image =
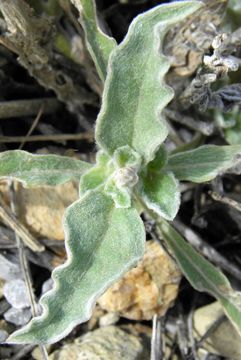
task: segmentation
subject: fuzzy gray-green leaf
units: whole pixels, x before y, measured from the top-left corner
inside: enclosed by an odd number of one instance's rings
[[[241,145],[241,114],[239,108],[238,110],[231,113],[225,114],[222,116],[228,119],[226,120],[230,122],[234,122],[233,126],[230,126],[223,129],[224,134],[225,138],[230,145]]]
[[[66,248],[68,256],[67,263],[53,271],[53,277],[55,284],[54,289],[45,295],[41,301],[45,311],[41,316],[32,320],[27,326],[11,335],[8,342],[21,343],[53,343],[64,337],[78,324],[88,320],[96,300],[112,283],[118,279],[128,270],[137,264],[144,254],[145,236],[144,226],[135,208],[121,209],[116,209],[111,198],[100,191],[90,191],[80,200],[71,205],[67,210],[64,225],[66,237]]]
[[[241,293],[236,292],[232,289],[228,280],[223,274],[189,245],[176,230],[167,223],[162,222],[160,226],[163,236],[168,245],[172,251],[176,259],[184,274],[194,288],[199,291],[204,291],[215,297],[221,303],[226,314],[241,335]]]
[[[166,170],[172,171],[179,180],[185,180],[194,182],[199,183],[212,180],[218,175],[221,174],[237,164],[240,160],[241,156],[241,145],[229,146],[225,146],[205,145],[207,146],[202,146],[194,150],[187,151],[178,153],[174,155],[170,156],[168,163],[166,167]]]
[[[161,111],[173,97],[173,90],[165,84],[164,77],[168,70],[170,65],[166,57],[160,53],[162,42],[167,31],[179,21],[181,21],[200,7],[201,3],[196,1],[185,1],[181,2],[158,6],[139,16],[131,23],[128,33],[122,43],[112,51],[108,66],[108,73],[104,90],[102,108],[97,120],[96,137],[98,145],[111,154],[118,148],[127,145],[131,147],[141,155],[145,162],[152,160],[157,149],[167,136],[168,131],[164,119],[159,118]]]
[[[22,182],[27,186],[34,186],[49,185],[53,186],[65,183],[66,181],[75,180],[79,180],[82,174],[86,171],[91,168],[92,165],[83,161],[64,156],[52,155],[34,155],[25,151],[17,150],[13,150],[0,153],[0,178],[8,178],[17,180]]]
[[[173,220],[178,212],[180,205],[180,195],[179,184],[172,173],[158,172],[153,170],[149,170],[145,175],[141,177],[139,189],[140,194],[145,203],[147,207],[155,212],[160,216],[168,220]]]
[[[81,177],[80,184],[80,195],[82,196],[88,191],[93,190],[99,187],[103,187],[109,176],[113,173],[114,169],[114,167],[111,161],[111,159],[108,155],[101,151],[99,151],[96,156],[96,164]]]
[[[104,33],[99,26],[96,12],[96,8],[94,0],[71,0],[73,4],[77,7],[80,13],[83,27],[84,27],[85,33],[88,49],[92,57],[97,69],[101,79],[104,81],[106,77],[107,72],[107,68],[109,57],[112,51],[116,45],[116,41]]]

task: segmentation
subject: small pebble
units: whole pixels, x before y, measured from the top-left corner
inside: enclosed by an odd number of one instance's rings
[[[0,274],[0,278],[7,281],[13,280],[22,277],[22,273],[20,268],[19,263],[16,257],[12,255],[13,256],[10,256],[6,257],[0,254],[0,270],[1,268]]]
[[[111,312],[106,314],[100,318],[99,323],[100,327],[108,326],[113,325],[114,325],[118,322],[120,317],[119,317],[117,313],[115,313]]]
[[[46,293],[47,292],[52,289],[53,285],[53,280],[54,279],[50,278],[44,282],[42,286],[42,295]]]
[[[17,280],[12,280],[5,283],[3,289],[3,293],[6,299],[14,308],[18,309],[22,309],[30,306],[30,303],[28,295],[26,286],[23,280],[21,279],[15,279]]]
[[[5,281],[0,278],[0,300],[3,296],[3,287],[5,282],[3,282]]]
[[[9,335],[7,331],[0,329],[0,343],[6,342],[5,341]]]
[[[43,311],[43,308],[41,304],[40,303],[36,303],[35,308],[36,306],[36,310],[37,316],[38,316],[42,315]]]
[[[21,326],[26,324],[31,318],[31,312],[30,308],[22,309],[18,309],[11,307],[8,311],[4,313],[4,318],[5,320],[18,326]]]

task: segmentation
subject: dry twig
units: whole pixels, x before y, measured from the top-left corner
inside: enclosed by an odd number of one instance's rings
[[[190,228],[184,224],[177,220],[175,220],[174,224],[178,231],[182,234],[194,248],[202,253],[206,258],[219,267],[235,277],[239,282],[241,278],[241,270],[236,266],[232,263],[230,262],[216,250],[206,242],[196,233]]]
[[[209,191],[209,193],[214,200],[220,202],[233,208],[240,212],[241,212],[241,204],[238,202],[234,200],[223,195],[216,193],[218,192]]]
[[[0,136],[0,143],[16,143],[25,141],[26,142],[35,142],[50,141],[57,142],[71,140],[77,141],[78,140],[83,140],[92,141],[93,139],[93,133],[91,132],[83,132],[85,133],[71,134],[62,134],[42,135],[33,135],[26,138],[26,136]]]
[[[6,23],[8,31],[0,37],[0,43],[18,55],[18,60],[21,65],[28,70],[29,74],[35,78],[42,86],[55,92],[59,100],[65,102],[71,111],[77,111],[84,104],[90,104],[96,101],[96,97],[91,93],[86,90],[76,81],[77,75],[70,77],[70,71],[62,66],[60,71],[60,65],[56,59],[56,55],[54,51],[55,41],[55,29],[50,19],[46,16],[40,18],[36,16],[30,6],[23,0],[16,0],[12,1],[6,0],[0,0],[0,10]]]
[[[17,117],[36,116],[38,114],[40,107],[44,105],[44,113],[46,114],[50,114],[56,112],[60,104],[56,98],[41,98],[43,99],[20,100],[19,100],[0,102],[0,119],[6,119],[10,118]]]
[[[44,111],[45,106],[43,105],[45,104],[42,104],[37,115],[30,128],[27,134],[26,133],[26,137],[24,141],[20,144],[19,149],[20,151],[23,148],[27,140],[32,133],[36,127],[41,118],[42,115]]]
[[[37,240],[33,237],[25,227],[25,226],[20,223],[19,221],[10,210],[6,206],[0,205],[0,216],[7,225],[16,233],[31,250],[35,251],[40,252],[44,251],[45,247],[43,245],[39,244]]]

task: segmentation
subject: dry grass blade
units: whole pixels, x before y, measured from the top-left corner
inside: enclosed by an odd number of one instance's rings
[[[23,243],[15,229],[15,237],[16,243],[18,250],[21,269],[24,277],[25,282],[27,289],[29,299],[31,306],[31,311],[33,316],[37,316],[39,312],[38,311],[33,287],[31,274],[29,266],[29,263],[25,253],[25,248]],[[13,183],[11,180],[9,183],[9,192],[11,208],[13,215],[13,216],[17,216],[16,208],[15,203],[15,193]],[[42,360],[48,360],[48,354],[46,348],[43,346],[39,346],[40,351],[42,356]]]
[[[152,336],[151,343],[151,360],[157,360],[162,359],[163,354],[162,353],[162,343],[161,334],[162,336],[161,327],[161,319],[156,314],[153,318]]]
[[[26,133],[26,137],[24,141],[20,144],[19,149],[20,151],[23,148],[26,142],[26,141],[32,133],[36,127],[40,120],[43,114],[45,107],[45,106],[46,105],[42,104],[35,119],[34,120],[27,134]]]
[[[29,247],[32,251],[40,252],[44,251],[45,247],[42,245],[38,243],[38,242],[29,232],[18,220],[11,212],[10,209],[9,209],[5,206],[0,205],[0,216],[7,225],[22,239],[25,245]]]

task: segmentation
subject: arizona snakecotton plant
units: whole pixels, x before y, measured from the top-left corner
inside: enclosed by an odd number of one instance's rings
[[[145,245],[145,230],[140,215],[140,211],[147,211],[154,219],[167,244],[172,250],[184,274],[198,290],[208,292],[220,301],[226,313],[240,332],[241,330],[241,316],[240,295],[232,290],[228,281],[215,267],[193,250],[167,222],[174,219],[180,206],[179,179],[197,182],[209,181],[223,171],[236,164],[241,153],[241,146],[217,146],[211,145],[173,155],[168,154],[163,144],[168,134],[168,128],[161,113],[174,96],[172,89],[165,84],[165,76],[170,66],[170,61],[161,52],[163,40],[168,30],[178,22],[183,20],[202,6],[200,1],[182,1],[156,7],[134,19],[124,40],[118,46],[114,40],[103,33],[98,26],[94,2],[83,0],[72,0],[80,12],[88,46],[100,76],[104,83],[104,90],[102,104],[96,125],[96,141],[99,148],[95,166],[74,159],[52,155],[32,155],[19,150],[0,153],[0,177],[16,179],[29,186],[34,186],[42,184],[57,185],[72,179],[80,179],[80,198],[67,209],[64,219],[64,228],[66,239],[67,262],[53,271],[54,288],[41,298],[40,302],[43,307],[42,315],[31,320],[29,324],[12,334],[8,340],[9,343],[53,343],[67,335],[76,325],[89,319],[97,298],[128,270],[136,265],[143,257]]]

